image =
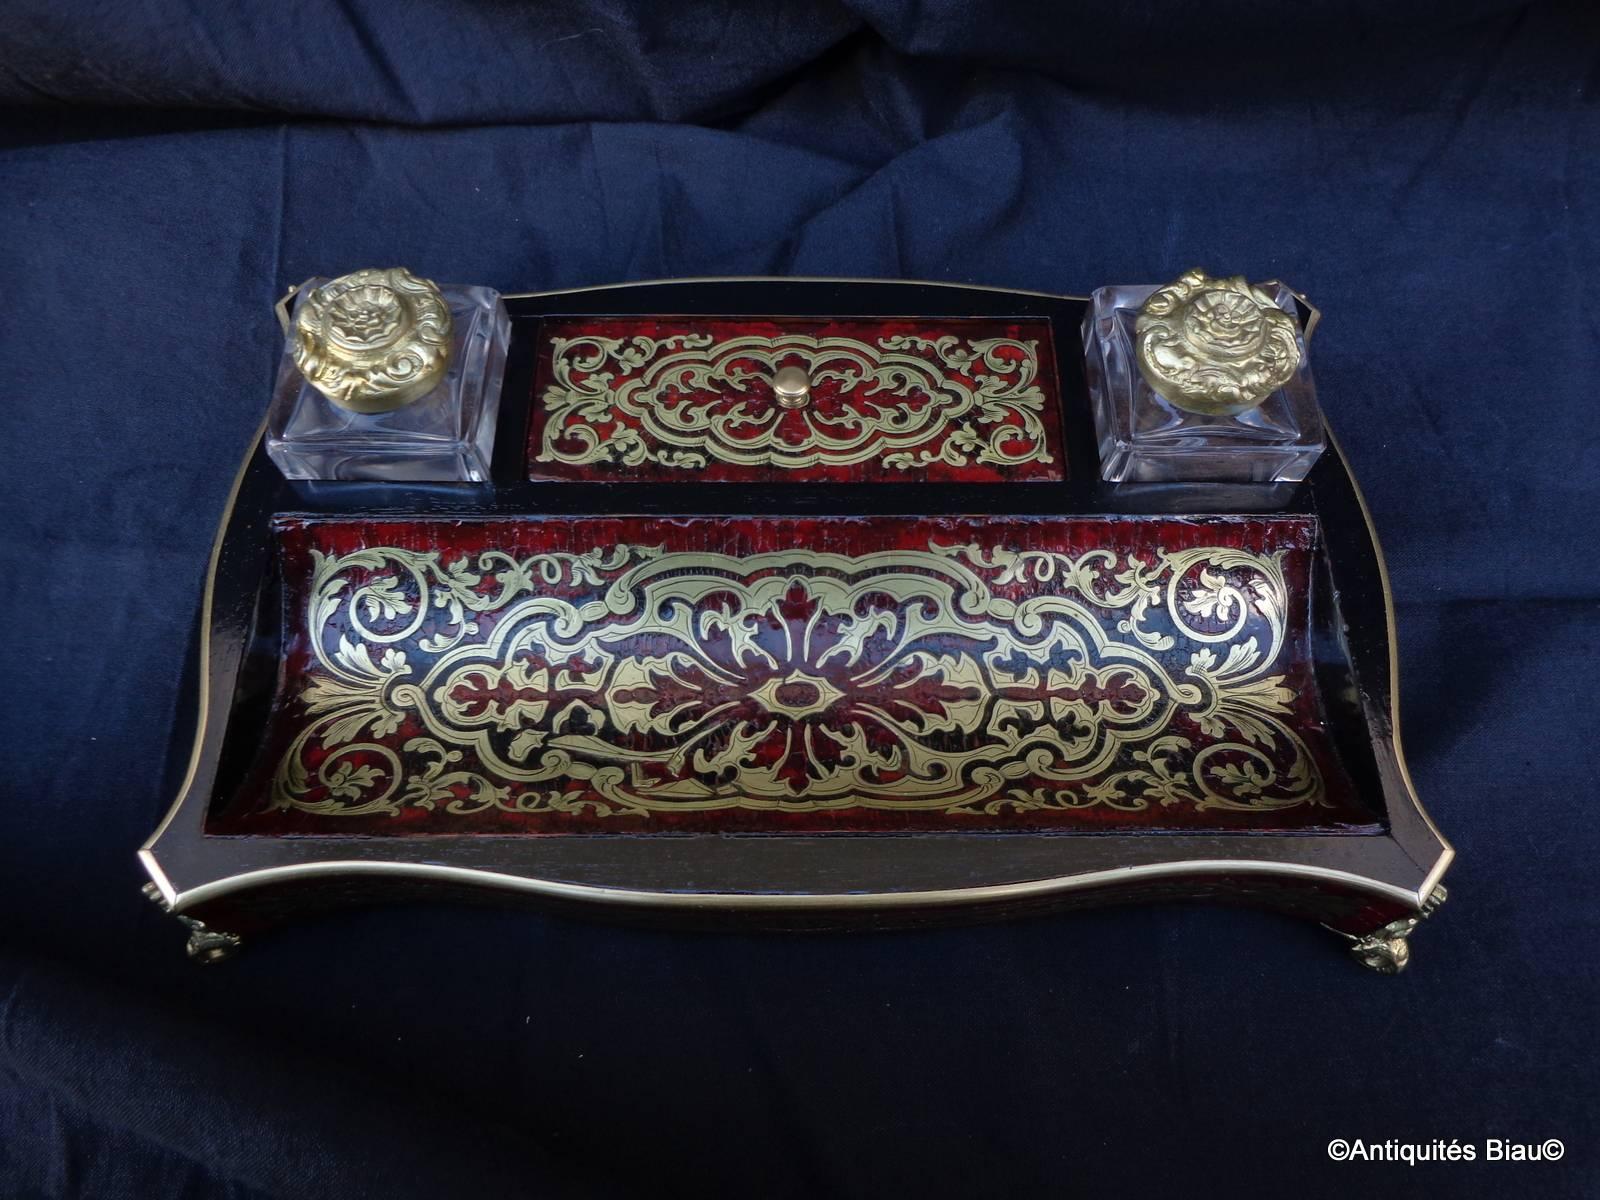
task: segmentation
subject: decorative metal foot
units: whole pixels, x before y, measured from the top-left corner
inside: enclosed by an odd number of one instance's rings
[[[229,958],[238,950],[242,943],[238,935],[222,931],[209,929],[205,923],[182,914],[172,914],[189,930],[186,948],[189,959],[204,964],[213,964]],[[170,913],[170,907],[163,898],[158,887],[153,882],[143,885],[143,894],[165,911]]]
[[[1409,935],[1444,902],[1449,894],[1441,884],[1435,888],[1417,914],[1398,919],[1365,936],[1352,938],[1351,952],[1362,965],[1383,974],[1393,975],[1403,971],[1410,961]]]

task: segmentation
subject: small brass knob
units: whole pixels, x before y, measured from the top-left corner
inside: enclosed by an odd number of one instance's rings
[[[1216,416],[1235,415],[1254,407],[1294,377],[1302,359],[1296,320],[1259,287],[1248,283],[1242,276],[1218,279],[1193,269],[1171,284],[1156,290],[1142,305],[1135,323],[1136,356],[1141,373],[1154,391],[1177,407],[1198,414]]]
[[[444,377],[449,364],[453,327],[449,309],[436,285],[401,268],[360,270],[324,283],[307,294],[297,308],[292,333],[294,362],[309,383],[336,405],[360,413],[379,413],[403,407],[432,391]]]
[[[803,368],[791,365],[781,368],[775,372],[772,384],[777,402],[783,408],[794,409],[803,407],[808,403],[810,395],[810,379],[808,374]]]

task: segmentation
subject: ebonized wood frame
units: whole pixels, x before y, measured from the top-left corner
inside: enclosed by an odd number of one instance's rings
[[[203,960],[222,957],[250,930],[292,911],[336,902],[428,896],[531,901],[615,916],[701,924],[741,917],[771,928],[899,925],[1140,898],[1197,898],[1263,904],[1320,921],[1351,938],[1366,965],[1394,971],[1405,964],[1404,936],[1443,896],[1437,886],[1454,854],[1421,807],[1405,767],[1398,729],[1392,604],[1383,559],[1363,499],[1336,442],[1301,486],[1104,485],[1099,478],[1078,333],[1086,306],[1084,299],[943,284],[811,279],[728,279],[657,282],[507,297],[513,330],[491,486],[289,483],[266,457],[259,432],[240,471],[213,549],[184,706],[196,719],[174,737],[188,752],[171,810],[139,854],[152,882],[145,891],[191,927],[190,952]],[[1385,829],[1370,835],[1005,832],[900,834],[336,837],[210,837],[202,830],[208,806],[237,782],[264,716],[276,657],[276,575],[268,527],[273,514],[287,511],[324,516],[381,515],[649,514],[746,515],[1225,513],[1272,511],[1317,514],[1323,534],[1314,569],[1312,636],[1320,688],[1338,751]],[[1043,316],[1053,323],[1064,410],[1068,482],[1005,485],[529,483],[524,458],[538,323],[546,315]]]

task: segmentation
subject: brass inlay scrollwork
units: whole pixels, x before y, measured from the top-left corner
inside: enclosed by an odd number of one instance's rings
[[[793,549],[735,557],[628,545],[587,553],[479,554],[473,562],[383,545],[333,557],[315,552],[306,630],[315,661],[297,698],[307,720],[277,766],[272,805],[332,816],[396,813],[411,805],[457,815],[481,812],[633,814],[728,808],[783,810],[870,808],[981,814],[1048,809],[1146,810],[1154,805],[1256,812],[1327,803],[1317,765],[1291,722],[1295,695],[1281,670],[1288,602],[1281,555],[1218,547],[1127,554],[1100,548],[1078,554],[930,541],[925,548],[850,555]]]
[[[1008,338],[885,336],[872,344],[849,337],[789,334],[715,339],[709,334],[609,337],[590,334],[552,338],[551,382],[539,399],[547,414],[537,462],[576,465],[610,463],[696,469],[714,462],[795,470],[813,466],[848,466],[872,460],[906,472],[935,463],[1005,465],[1052,462],[1042,417],[1046,398],[1038,385],[1038,343]],[[848,401],[827,407],[773,385],[786,372],[805,381],[811,391],[829,387]]]

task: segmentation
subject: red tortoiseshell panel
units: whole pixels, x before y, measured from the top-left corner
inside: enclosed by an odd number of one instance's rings
[[[528,449],[528,474],[532,480],[771,482],[1035,482],[1065,479],[1058,380],[1047,319],[892,319],[858,320],[617,317],[545,320],[541,325]],[[799,369],[810,386],[804,394],[779,397],[773,381],[784,368]]]
[[[471,520],[279,519],[286,631],[279,691],[263,758],[239,799],[212,817],[212,833],[336,834],[1108,830],[1372,830],[1327,740],[1308,656],[1308,570],[1317,527],[1309,518],[822,518],[570,518]]]

